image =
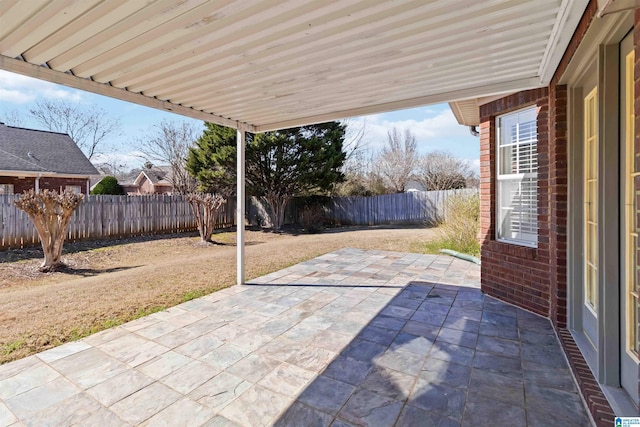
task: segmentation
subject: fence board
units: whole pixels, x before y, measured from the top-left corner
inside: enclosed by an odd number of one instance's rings
[[[187,201],[182,196],[149,195],[145,196],[101,196],[86,196],[72,217],[68,234],[68,241],[93,240],[154,234],[186,232],[196,230],[196,224]],[[432,223],[446,217],[445,207],[447,198],[456,193],[478,193],[473,189],[460,190],[400,193],[369,197],[334,197],[325,208],[327,216],[335,223],[343,225],[368,225]],[[19,195],[0,195],[0,250],[39,245],[39,239],[29,217],[12,203]],[[247,201],[247,217],[251,224],[266,225],[269,210],[264,200],[251,196]],[[231,199],[220,210],[215,228],[225,228],[235,225],[235,203]],[[294,202],[287,207],[285,224],[297,223],[298,208]]]
[[[465,189],[463,190],[435,191],[423,192],[411,192],[368,197],[334,197],[327,207],[329,218],[341,225],[375,225],[413,223],[434,223],[446,216],[445,207],[445,200],[453,194],[463,193],[474,194],[478,191],[474,189]]]
[[[67,241],[96,240],[106,238],[129,237],[142,235],[194,231],[197,227],[188,202],[182,196],[151,195],[139,196],[121,196],[97,195],[95,196],[86,196],[74,213],[71,219],[67,236]],[[15,207],[14,202],[20,195],[0,195],[0,250],[11,249],[39,245],[39,239],[31,221],[24,212]],[[216,228],[226,228],[234,225],[235,204],[230,202],[223,206],[217,221]]]

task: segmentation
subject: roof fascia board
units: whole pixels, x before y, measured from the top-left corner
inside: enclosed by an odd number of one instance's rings
[[[472,99],[450,102],[449,106],[459,124],[467,126],[478,126],[480,123],[479,111],[478,98],[472,98]]]
[[[201,111],[143,95],[84,78],[78,77],[71,74],[58,71],[42,66],[36,65],[20,60],[0,55],[0,69],[70,87],[110,97],[160,110],[167,111],[188,117],[236,129],[242,128],[248,131],[255,131],[255,126]]]
[[[527,78],[475,87],[454,91],[436,94],[400,101],[385,103],[354,109],[338,111],[330,113],[293,120],[272,123],[255,127],[257,132],[264,132],[301,126],[364,115],[374,114],[446,102],[450,102],[483,96],[489,96],[504,93],[509,93],[522,90],[533,89],[541,87],[538,77]]]
[[[140,185],[139,179],[140,181],[144,176],[148,181],[152,182],[148,176],[144,171],[141,171],[134,181],[133,184],[134,185]]]
[[[466,120],[465,116],[464,115],[461,110],[460,106],[459,101],[454,101],[456,102],[449,102],[448,104],[456,119],[459,124],[465,124]]]
[[[598,0],[598,9],[597,16],[600,18],[608,14],[615,13],[623,11],[635,9],[640,7],[640,3],[636,0]]]
[[[589,3],[589,0],[563,0],[561,5],[539,69],[540,82],[540,86],[545,86],[549,84],[558,66],[583,15]]]
[[[633,25],[633,11],[626,11],[596,19],[595,19],[586,32],[568,65],[559,79],[559,84],[574,84],[581,79],[583,75],[587,72],[594,58],[597,57],[599,47],[604,44],[620,43],[620,41]]]
[[[18,171],[0,170],[0,176],[23,177],[44,177],[67,178],[90,178],[91,175],[81,174],[74,174],[64,173],[64,174],[52,172],[45,172],[23,171]]]

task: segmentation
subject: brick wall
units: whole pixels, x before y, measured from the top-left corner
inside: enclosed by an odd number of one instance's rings
[[[567,223],[568,203],[567,86],[557,84],[597,13],[597,1],[591,0],[558,67],[549,88],[514,94],[481,107],[481,192],[483,203],[481,210],[481,237],[483,245],[483,262],[488,264],[483,269],[483,287],[488,293],[551,318],[555,326],[561,328],[566,327],[567,317]],[[534,249],[495,242],[495,202],[491,197],[495,192],[495,164],[492,156],[495,149],[495,116],[534,104],[541,107],[538,119],[539,138],[538,142],[539,186],[538,202],[539,240],[538,248]]]
[[[550,308],[549,263],[550,265],[549,234],[550,227],[548,203],[549,189],[549,122],[548,118],[549,100],[547,87],[513,94],[482,106],[480,110],[481,123],[480,128],[480,157],[481,181],[480,185],[481,203],[481,256],[482,262],[481,283],[483,291],[491,295],[548,317]],[[496,203],[495,199],[496,189],[495,138],[497,116],[533,105],[538,105],[538,117],[537,121],[538,133],[538,248],[532,248],[495,241]]]
[[[557,84],[575,53],[589,27],[595,18],[597,11],[597,0],[591,0],[585,11],[577,28],[553,77],[549,87],[549,98],[550,110],[549,130],[551,143],[549,149],[549,183],[550,187],[548,205],[548,212],[550,225],[549,246],[550,253],[549,280],[550,306],[549,315],[556,328],[564,328],[567,324],[567,225],[568,203],[568,179],[567,120],[567,86]]]
[[[87,181],[86,179],[72,178],[64,179],[66,178],[42,177],[39,184],[41,189],[45,189],[54,190],[59,192],[61,188],[64,189],[67,185],[74,186],[80,186],[82,193],[86,195],[86,185]],[[20,194],[27,190],[35,188],[35,178],[24,178],[0,176],[0,184],[14,184],[14,194]]]
[[[567,235],[568,191],[567,86],[557,84],[576,51],[597,12],[597,0],[591,0],[579,24],[548,88],[514,94],[481,107],[480,111],[481,123],[481,194],[482,288],[486,293],[549,317],[553,322],[587,405],[598,427],[612,425],[613,413],[603,393],[566,327],[567,315]],[[540,108],[538,119],[538,181],[539,185],[538,206],[539,245],[535,249],[497,242],[495,238],[495,217],[496,213],[495,116],[536,104]],[[634,35],[636,54],[635,79],[635,130],[636,170],[640,170],[640,72],[640,13],[636,10]],[[635,182],[638,223],[640,228],[640,176]],[[640,241],[636,258],[640,261]]]
[[[548,152],[549,159],[548,170],[548,182],[549,186],[548,197],[549,247],[549,281],[550,305],[549,316],[556,327],[566,327],[567,323],[567,226],[568,204],[568,192],[567,105],[567,87],[552,84],[549,89],[549,102],[550,106],[549,123],[549,132],[550,142]]]

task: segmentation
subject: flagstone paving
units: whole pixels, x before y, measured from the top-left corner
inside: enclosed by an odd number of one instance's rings
[[[88,425],[93,426],[434,426],[532,426],[587,425],[591,424],[549,321],[484,295],[479,290],[479,268],[475,264],[446,256],[343,249],[224,290],[68,344],[0,367],[0,426]]]

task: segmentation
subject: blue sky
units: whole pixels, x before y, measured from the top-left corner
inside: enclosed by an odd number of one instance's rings
[[[163,120],[201,122],[171,113],[153,109],[77,90],[0,70],[0,121],[12,114],[19,116],[24,127],[39,128],[38,124],[29,118],[29,109],[40,99],[63,99],[83,105],[96,105],[114,116],[120,117],[122,125],[122,135],[105,141],[105,145],[96,161],[114,161],[132,167],[138,167],[144,162],[137,151],[136,142],[150,132],[154,125],[158,124]],[[387,132],[394,127],[401,129],[410,129],[416,136],[420,153],[426,153],[436,150],[445,150],[460,158],[468,159],[477,172],[479,165],[479,139],[470,135],[469,129],[457,123],[447,104],[439,104],[424,107],[354,118],[349,121],[358,127],[364,123],[366,132],[365,139],[369,151],[374,154],[385,145]]]

